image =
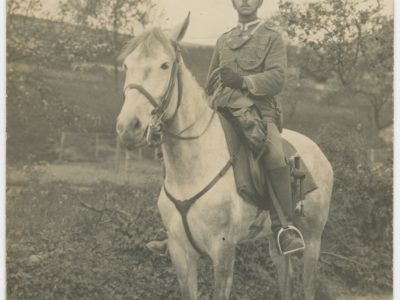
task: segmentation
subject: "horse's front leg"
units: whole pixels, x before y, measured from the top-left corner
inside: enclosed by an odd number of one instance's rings
[[[183,300],[197,300],[197,270],[198,254],[192,249],[187,249],[184,245],[180,244],[178,240],[170,237],[168,240],[168,245],[170,256],[176,270],[179,283],[181,291],[181,296]]]
[[[221,236],[221,240],[214,243],[215,248],[211,257],[213,262],[214,272],[214,287],[213,300],[229,300],[232,284],[234,267],[235,255],[235,243],[229,242],[227,238]]]

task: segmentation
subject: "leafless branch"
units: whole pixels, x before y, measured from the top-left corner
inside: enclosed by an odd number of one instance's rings
[[[106,207],[102,208],[98,208],[87,203],[81,200],[79,200],[80,204],[86,208],[88,209],[96,212],[102,214],[106,213],[107,212],[112,214],[110,215],[115,215],[117,212],[116,218],[117,216],[118,221],[124,224],[129,224],[133,223],[134,220],[130,214],[120,209],[116,208],[111,209]],[[122,215],[123,219],[120,219]]]
[[[370,267],[353,259],[346,257],[342,255],[333,253],[331,252],[321,251],[320,254],[323,255],[327,255],[343,260],[356,264],[365,268],[366,268]]]

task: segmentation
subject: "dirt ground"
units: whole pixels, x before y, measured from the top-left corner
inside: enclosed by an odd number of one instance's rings
[[[137,161],[124,164],[117,169],[116,165],[112,163],[76,163],[39,165],[32,167],[24,166],[20,168],[11,167],[7,169],[7,182],[11,184],[17,184],[26,181],[30,173],[35,173],[40,174],[38,179],[42,182],[57,181],[64,181],[76,185],[85,185],[89,186],[104,181],[111,182],[117,184],[128,184],[137,187],[141,187],[162,182],[162,168],[159,162],[149,160]]]

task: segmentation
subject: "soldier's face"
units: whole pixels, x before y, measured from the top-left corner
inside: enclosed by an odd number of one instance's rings
[[[262,4],[263,1],[261,0],[232,0],[233,5],[234,7],[237,11],[239,15],[248,16],[256,13],[258,9]]]

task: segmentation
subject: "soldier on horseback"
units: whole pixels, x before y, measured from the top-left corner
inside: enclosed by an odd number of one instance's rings
[[[233,5],[238,14],[239,21],[238,25],[218,39],[211,62],[209,70],[208,82],[206,90],[209,95],[213,94],[220,81],[223,88],[213,105],[228,107],[234,116],[239,116],[239,123],[245,123],[241,128],[246,139],[252,149],[260,154],[260,162],[266,171],[280,207],[271,204],[270,211],[273,231],[276,237],[283,226],[278,210],[282,211],[288,223],[293,227],[292,220],[293,216],[290,169],[286,162],[280,132],[282,128],[282,116],[281,107],[275,97],[282,90],[285,80],[287,64],[286,50],[282,38],[279,33],[269,27],[257,17],[257,12],[264,0],[232,0]],[[303,242],[300,235],[294,230],[284,230],[279,241],[283,253],[292,253],[303,248]],[[252,126],[248,126],[250,117]]]
[[[211,96],[218,90],[216,97],[209,97],[215,101],[209,104],[215,108],[222,107],[227,108],[241,125],[241,130],[250,147],[257,155],[260,163],[266,172],[277,200],[270,207],[272,230],[277,240],[281,253],[292,253],[304,249],[304,242],[301,235],[292,223],[293,215],[290,168],[287,164],[283,149],[281,134],[282,126],[282,116],[280,103],[274,97],[280,93],[284,85],[287,65],[286,50],[282,38],[278,32],[272,29],[257,17],[258,10],[262,4],[263,0],[232,0],[233,5],[238,14],[239,21],[238,25],[218,39],[211,61],[206,89],[206,93]],[[166,242],[161,242],[151,242],[146,246],[154,251],[166,250]]]

